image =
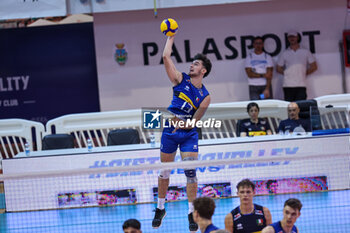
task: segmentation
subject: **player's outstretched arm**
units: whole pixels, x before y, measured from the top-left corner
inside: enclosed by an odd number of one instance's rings
[[[174,36],[170,36],[172,37],[168,37],[166,42],[165,47],[163,51],[163,60],[167,74],[171,82],[175,85],[179,84],[182,80],[182,74],[176,68],[171,58],[172,48],[172,47],[174,43]]]
[[[269,226],[265,227],[262,231],[262,233],[275,233],[275,231],[273,227],[272,226]]]

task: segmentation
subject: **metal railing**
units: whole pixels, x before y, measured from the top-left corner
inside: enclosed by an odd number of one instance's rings
[[[112,130],[130,128],[135,129],[139,132],[141,144],[149,143],[151,133],[154,133],[157,140],[159,143],[161,131],[143,130],[142,109],[130,110],[76,114],[67,115],[50,120],[46,125],[46,132],[44,127],[41,123],[19,119],[14,119],[0,120],[0,144],[1,158],[11,158],[16,154],[24,150],[25,141],[29,141],[32,150],[41,150],[42,143],[42,139],[45,135],[62,133],[65,134],[70,134],[74,136],[76,147],[81,148],[86,146],[88,138],[92,139],[93,147],[100,147],[107,146],[108,133]],[[217,129],[202,128],[202,140],[224,138],[232,138],[237,137],[237,125],[240,119],[248,118],[246,107],[250,101],[211,104],[202,120],[214,118],[222,122],[221,128]],[[338,95],[323,96],[314,99],[318,102],[322,129],[346,128],[349,127],[349,112],[350,94],[342,94]],[[277,130],[280,120],[287,118],[287,107],[289,102],[277,100],[262,100],[256,101],[259,105],[260,109],[259,117],[266,118],[270,125],[273,134],[278,133]],[[330,104],[335,107],[329,107]]]

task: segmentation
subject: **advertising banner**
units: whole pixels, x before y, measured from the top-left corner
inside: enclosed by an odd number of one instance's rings
[[[159,149],[145,149],[141,150],[117,151],[113,152],[50,156],[12,159],[3,160],[3,171],[5,175],[38,172],[62,171],[62,175],[36,178],[26,178],[14,180],[5,180],[6,211],[14,211],[48,209],[64,208],[72,206],[94,206],[106,204],[112,205],[116,204],[153,202],[158,194],[157,183],[160,166],[155,169],[149,169],[144,166],[160,164]],[[270,190],[278,190],[277,193],[334,190],[348,188],[349,182],[349,165],[348,136],[336,137],[291,139],[271,141],[263,141],[251,143],[231,143],[211,145],[201,145],[198,159],[204,163],[196,168],[199,189],[198,196],[229,197],[236,193],[235,186],[242,178],[249,178],[256,183],[259,194],[268,194],[267,184],[268,180],[276,180],[275,185],[270,184]],[[171,171],[170,187],[167,196],[169,201],[186,199],[185,189],[186,179],[184,169],[176,168]],[[108,167],[116,167],[115,171],[103,173],[94,171],[90,174],[69,174],[73,169],[106,168]],[[295,157],[310,156],[311,159],[303,159],[289,160],[290,156]],[[181,164],[181,157],[176,155],[176,163]],[[231,162],[219,162],[228,158]],[[124,168],[124,171],[118,171],[117,167]],[[313,160],[313,156],[319,156]],[[252,158],[255,162],[249,162]],[[289,190],[285,187],[289,185]]]
[[[66,0],[0,0],[0,20],[12,19],[33,18],[46,17],[61,16],[65,16],[67,12]]]
[[[316,177],[304,177],[292,178],[280,179],[258,180],[252,182],[257,186],[255,190],[256,194],[275,194],[288,193],[305,192],[324,191],[328,190],[327,180],[327,176],[320,176]]]
[[[0,29],[0,118],[19,118],[37,121],[44,123],[51,119],[70,113],[93,112],[99,111],[99,105],[93,31],[92,23],[83,23],[79,24],[59,25],[16,29]]]

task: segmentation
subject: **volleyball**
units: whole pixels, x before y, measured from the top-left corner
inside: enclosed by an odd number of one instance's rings
[[[170,18],[163,20],[160,26],[160,28],[163,34],[167,36],[171,36],[175,35],[178,29],[178,25],[176,21],[174,19]]]

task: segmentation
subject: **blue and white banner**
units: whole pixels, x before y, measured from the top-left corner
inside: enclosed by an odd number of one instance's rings
[[[66,0],[0,0],[0,20],[12,19],[33,18],[46,17],[61,16],[65,16],[67,13]]]
[[[3,171],[5,175],[12,175],[21,173],[46,172],[58,171],[67,172],[76,169],[89,169],[113,167],[117,168],[111,172],[105,173],[98,172],[90,174],[57,176],[40,178],[25,178],[17,180],[5,180],[6,204],[7,211],[17,211],[61,208],[57,198],[59,194],[84,192],[89,193],[101,192],[107,190],[135,190],[137,203],[154,202],[154,190],[157,186],[158,170],[165,165],[146,170],[143,166],[160,164],[159,149],[144,149],[142,150],[114,151],[101,153],[94,153],[37,157],[29,157],[3,160]],[[282,179],[325,176],[327,180],[329,189],[334,190],[348,188],[349,184],[349,153],[348,146],[349,136],[336,136],[332,137],[303,137],[299,139],[288,138],[280,140],[254,141],[247,138],[247,142],[239,143],[232,142],[212,145],[202,145],[199,149],[199,159],[205,163],[196,168],[199,185],[229,183],[232,188],[243,178],[249,178],[254,180]],[[182,186],[187,182],[182,168],[172,169],[170,186]],[[289,160],[291,156],[296,158],[308,156],[312,159]],[[225,159],[231,159],[233,163],[219,162]],[[180,156],[176,155],[176,161],[180,164]],[[134,170],[135,166],[139,166],[141,170]],[[118,170],[118,166],[124,170]]]

